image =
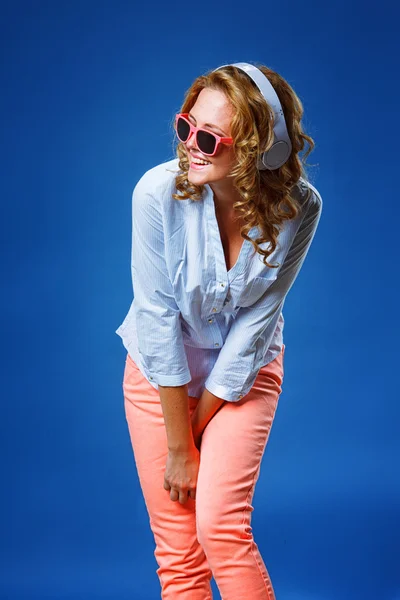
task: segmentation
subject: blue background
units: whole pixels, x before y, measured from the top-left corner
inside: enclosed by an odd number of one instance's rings
[[[336,2],[324,7],[318,2],[268,4],[260,1],[245,5],[169,4],[77,1],[4,2],[1,9],[1,130],[2,358],[2,412],[0,422],[2,471],[0,563],[0,597],[10,599],[73,599],[152,600],[160,597],[152,536],[138,480],[123,410],[122,383],[125,351],[115,330],[124,318],[133,296],[130,275],[131,192],[143,171],[174,156],[170,121],[197,75],[227,62],[259,61],[283,74],[304,102],[306,131],[316,140],[316,150],[309,156],[310,178],[322,194],[324,209],[313,246],[285,305],[285,383],[254,498],[253,531],[273,581],[278,600],[393,600],[400,598],[399,539],[400,518],[398,348],[398,137],[398,15],[393,3],[381,2],[373,9],[366,3]]]

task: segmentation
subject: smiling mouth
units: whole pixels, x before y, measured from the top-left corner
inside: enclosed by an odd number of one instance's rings
[[[190,165],[190,169],[195,170],[202,170],[207,168],[212,165],[208,164],[205,165],[201,164],[191,163]]]
[[[211,165],[212,163],[208,161],[205,163],[199,163],[194,161],[196,160],[191,159],[190,162],[191,167],[193,165],[194,165],[198,167],[202,167]]]

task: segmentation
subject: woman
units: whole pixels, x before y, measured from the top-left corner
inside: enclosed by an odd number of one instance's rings
[[[213,575],[224,600],[270,600],[275,598],[272,583],[251,531],[252,500],[262,458],[272,426],[283,382],[283,304],[309,250],[320,218],[322,202],[318,191],[307,181],[299,154],[307,140],[309,147],[305,157],[312,151],[315,142],[301,130],[302,104],[290,85],[279,75],[267,67],[238,63],[224,66],[197,78],[189,89],[174,123],[179,141],[176,158],[151,168],[141,178],[133,191],[132,278],[135,298],[122,325],[117,330],[127,351],[123,385],[126,416],[136,464],[156,546],[155,553],[163,599],[204,600],[212,598],[210,580]]]

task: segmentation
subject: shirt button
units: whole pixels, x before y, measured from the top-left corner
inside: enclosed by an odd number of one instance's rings
[[[225,287],[225,284],[221,282],[220,285],[221,287]]]
[[[150,378],[148,379],[153,380],[153,377],[151,376],[148,377]]]
[[[215,346],[218,347],[219,347],[219,343],[215,343]]]
[[[243,398],[243,395],[239,395],[239,399]]]
[[[216,312],[218,310],[215,308],[216,307],[212,308],[212,312]]]
[[[209,318],[208,321],[210,323],[214,322],[213,321],[213,318]]]

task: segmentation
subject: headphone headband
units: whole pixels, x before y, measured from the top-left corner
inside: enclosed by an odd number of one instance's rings
[[[274,114],[274,123],[273,127],[274,137],[274,143],[268,151],[264,152],[258,157],[257,168],[260,170],[275,170],[284,164],[288,159],[292,150],[292,146],[287,129],[282,107],[278,97],[271,83],[261,70],[249,63],[241,62],[219,66],[215,71],[226,66],[233,66],[238,68],[245,72],[255,83],[263,96],[272,109]]]

